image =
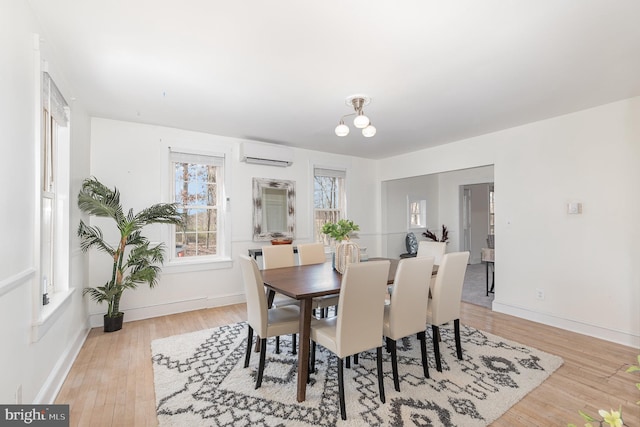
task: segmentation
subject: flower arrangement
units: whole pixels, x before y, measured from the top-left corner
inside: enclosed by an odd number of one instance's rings
[[[612,409],[608,411],[601,409],[597,412],[602,419],[598,419],[580,410],[578,411],[582,418],[588,422],[583,426],[587,427],[602,426],[606,425],[612,427],[621,427],[625,426],[623,419],[622,420],[621,407],[617,411]],[[629,373],[640,371],[640,354],[637,358],[638,362],[638,365],[632,365],[625,371]],[[576,424],[568,424],[568,427],[576,427]],[[640,383],[636,383],[636,387],[640,390]],[[636,404],[640,405],[640,401],[639,400]]]
[[[359,230],[359,226],[350,220],[342,219],[335,223],[329,222],[324,224],[321,231],[324,234],[326,234],[337,241],[349,240],[352,233]]]
[[[436,234],[435,234],[427,229],[426,231],[422,233],[423,236],[436,242],[448,242],[448,230],[447,228],[443,223],[442,228],[441,238],[439,239]]]

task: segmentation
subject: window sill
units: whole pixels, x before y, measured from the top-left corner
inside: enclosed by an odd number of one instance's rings
[[[71,300],[71,296],[75,290],[74,288],[63,291],[57,292],[51,296],[49,304],[40,307],[40,312],[39,319],[32,324],[32,342],[36,342],[40,340],[60,317],[64,311],[69,305]]]
[[[172,261],[166,264],[162,268],[162,272],[165,274],[178,274],[182,273],[204,271],[222,269],[232,268],[233,264],[231,258],[226,257],[222,258],[198,260],[186,260]]]

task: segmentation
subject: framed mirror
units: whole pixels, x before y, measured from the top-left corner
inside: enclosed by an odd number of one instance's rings
[[[275,238],[294,238],[295,230],[295,181],[279,180],[259,178],[253,178],[253,241],[264,241],[271,240]]]

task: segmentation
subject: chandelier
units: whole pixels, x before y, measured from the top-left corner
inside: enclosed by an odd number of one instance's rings
[[[373,137],[376,133],[376,128],[371,123],[370,119],[364,114],[363,107],[367,105],[371,102],[371,98],[364,95],[353,95],[346,98],[345,102],[347,106],[353,107],[355,112],[348,114],[342,116],[337,127],[335,129],[336,136],[343,137],[349,134],[350,130],[348,126],[344,122],[344,118],[350,116],[355,115],[353,123],[356,128],[362,129],[362,133],[364,137]]]

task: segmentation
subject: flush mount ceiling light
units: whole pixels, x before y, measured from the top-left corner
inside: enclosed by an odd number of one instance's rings
[[[371,102],[371,98],[365,95],[353,95],[346,98],[345,102],[347,106],[353,107],[355,112],[348,114],[342,116],[337,127],[334,129],[337,136],[342,137],[348,135],[350,131],[349,127],[344,122],[344,118],[350,116],[355,115],[353,123],[356,128],[362,129],[362,133],[364,137],[373,137],[376,133],[376,128],[371,123],[370,119],[364,114],[363,107],[367,105]]]

